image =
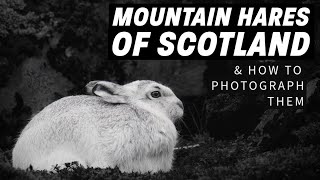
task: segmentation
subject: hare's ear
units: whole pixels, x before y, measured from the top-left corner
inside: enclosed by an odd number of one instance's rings
[[[123,87],[120,85],[110,82],[102,81],[98,81],[94,86],[92,89],[92,94],[102,97],[106,102],[113,103],[126,103],[128,97],[121,93],[122,91],[123,93]]]
[[[95,81],[91,81],[85,86],[86,90],[86,93],[90,95],[94,95],[92,91],[94,86],[100,81],[96,80]]]

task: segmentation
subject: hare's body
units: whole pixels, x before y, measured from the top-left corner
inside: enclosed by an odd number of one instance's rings
[[[13,150],[13,166],[17,168],[26,169],[31,165],[35,169],[40,169],[52,170],[56,164],[61,165],[65,163],[76,161],[85,167],[113,167],[118,166],[121,171],[130,172],[147,172],[166,171],[170,170],[173,158],[173,150],[176,143],[177,135],[176,129],[172,121],[166,115],[156,111],[152,108],[142,102],[129,102],[125,104],[111,104],[96,96],[81,95],[63,98],[49,105],[36,115],[32,119],[22,132]]]

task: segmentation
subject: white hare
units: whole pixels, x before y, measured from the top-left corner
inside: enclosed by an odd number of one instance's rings
[[[76,161],[85,167],[97,167],[101,168],[117,166],[123,172],[140,172],[140,173],[161,171],[165,172],[170,170],[172,165],[174,147],[176,144],[178,134],[174,124],[175,121],[183,116],[183,104],[175,95],[170,88],[153,81],[145,80],[132,82],[123,86],[109,82],[103,81],[93,81],[87,84],[87,91],[95,95],[82,95],[65,97],[49,105],[32,118],[22,132],[13,150],[13,165],[15,168],[26,169],[32,165],[33,169],[40,170],[52,170],[55,165],[62,165],[65,163]]]

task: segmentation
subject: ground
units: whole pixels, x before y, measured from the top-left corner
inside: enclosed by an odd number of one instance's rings
[[[108,178],[113,179],[207,179],[315,179],[320,177],[320,145],[314,144],[306,144],[300,143],[289,147],[266,150],[258,146],[258,137],[253,136],[245,137],[242,136],[232,140],[217,141],[211,138],[204,138],[199,142],[200,146],[188,149],[184,149],[176,150],[176,158],[172,170],[166,173],[144,174],[130,173],[132,174],[122,173],[117,169],[97,169],[80,167],[75,163],[69,164],[67,168],[61,169],[57,167],[57,173],[53,173],[44,171],[35,171],[31,170],[25,171],[13,169],[10,163],[10,151],[1,152],[0,175],[0,179],[94,179],[104,179]]]

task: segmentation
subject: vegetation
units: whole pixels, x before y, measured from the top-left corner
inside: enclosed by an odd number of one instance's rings
[[[1,152],[0,156],[1,160],[0,165],[0,179],[130,179],[134,178],[139,179],[307,179],[320,177],[320,145],[306,144],[298,144],[292,147],[275,149],[271,151],[263,151],[256,145],[259,138],[252,136],[247,138],[239,137],[235,140],[223,141],[218,141],[208,138],[198,147],[187,149],[181,149],[176,151],[176,157],[173,168],[170,172],[164,173],[163,172],[152,174],[122,173],[117,169],[97,169],[90,168],[86,169],[78,165],[76,162],[68,164],[66,168],[62,169],[56,166],[56,173],[41,171],[34,171],[30,169],[27,171],[17,170],[11,167],[10,160],[10,152]]]

